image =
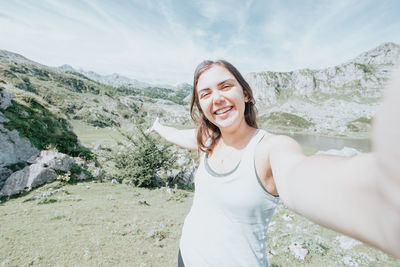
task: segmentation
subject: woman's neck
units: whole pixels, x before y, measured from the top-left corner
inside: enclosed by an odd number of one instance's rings
[[[240,149],[244,147],[248,142],[249,140],[256,130],[257,129],[250,126],[243,119],[243,123],[234,129],[220,129],[221,133],[221,136],[219,142],[223,142],[219,145],[224,145],[236,148],[236,149]]]

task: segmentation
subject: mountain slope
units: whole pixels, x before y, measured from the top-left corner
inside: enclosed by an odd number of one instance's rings
[[[0,75],[10,88],[18,89],[38,95],[51,106],[60,110],[69,119],[80,120],[92,126],[105,127],[116,127],[136,121],[151,120],[156,114],[170,118],[172,123],[185,123],[189,119],[182,105],[186,103],[184,99],[187,95],[187,88],[176,90],[161,88],[142,89],[124,86],[115,87],[97,82],[67,66],[60,68],[54,68],[45,66],[27,59],[17,54],[2,50],[0,54]],[[173,106],[177,104],[178,108],[161,110],[159,106]]]
[[[300,131],[328,135],[339,135],[367,137],[370,126],[370,122],[376,111],[384,87],[390,76],[391,71],[400,58],[400,46],[393,43],[384,43],[376,48],[361,54],[354,59],[340,65],[320,70],[303,69],[290,72],[263,72],[246,74],[246,79],[253,89],[265,127],[278,131]],[[271,112],[289,113],[305,119],[313,125],[302,128],[290,127],[290,120],[274,120],[268,117]]]

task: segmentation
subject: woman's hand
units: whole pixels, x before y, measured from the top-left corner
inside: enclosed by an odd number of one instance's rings
[[[161,126],[162,126],[160,122],[159,117],[157,117],[154,122],[152,126],[147,130],[150,133],[157,132],[160,127]]]
[[[376,158],[378,169],[378,174],[376,178],[376,184],[382,195],[397,211],[400,215],[400,117],[400,64],[393,73],[392,78],[387,88],[384,93],[383,101],[375,119],[373,127],[373,149],[376,153]]]
[[[169,127],[161,124],[159,118],[157,117],[154,122],[152,126],[146,131],[150,133],[156,132],[162,137],[166,140],[174,144],[186,149],[191,150],[198,150],[197,144],[196,135],[195,129],[179,130],[173,127]]]
[[[393,78],[383,93],[384,97],[381,107],[377,114],[373,128],[373,152],[347,158],[335,156],[318,155],[304,157],[298,144],[288,137],[276,137],[271,139],[270,143],[269,156],[275,183],[282,201],[292,210],[322,225],[355,238],[379,248],[400,259],[400,117],[400,67],[393,72]]]

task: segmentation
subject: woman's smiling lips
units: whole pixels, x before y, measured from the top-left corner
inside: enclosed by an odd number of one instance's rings
[[[234,106],[231,106],[227,107],[221,108],[215,111],[214,114],[217,115],[222,115],[230,111],[233,107]]]

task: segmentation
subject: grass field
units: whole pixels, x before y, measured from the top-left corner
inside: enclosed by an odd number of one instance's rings
[[[92,147],[96,144],[100,144],[108,146],[116,144],[118,140],[119,141],[124,139],[118,131],[112,128],[101,128],[90,126],[80,121],[72,120],[71,122],[75,133],[76,133],[83,145],[87,146]]]
[[[35,190],[24,196],[8,200],[0,205],[0,266],[176,266],[179,241],[183,221],[190,208],[194,192],[178,190],[171,196],[165,188],[152,190],[131,187],[121,184],[101,183],[93,181],[71,185],[66,185],[58,189],[58,193],[28,201],[30,197],[57,190],[59,183],[55,182]],[[318,226],[302,217],[292,213],[280,202],[273,217],[269,230],[269,239],[267,243],[267,256],[271,266],[346,266],[345,262],[360,266],[400,266],[400,261],[396,260],[376,249],[358,243],[351,249],[342,249],[338,240],[341,235],[335,232]],[[296,258],[289,248],[295,242],[309,251],[304,260]]]
[[[56,182],[46,185],[18,198],[13,198],[0,204],[0,266],[164,266],[176,266],[179,242],[183,221],[190,208],[193,198],[193,192],[177,189],[173,195],[165,188],[150,190],[106,182],[91,181],[77,184],[63,184]],[[271,267],[286,266],[400,266],[400,260],[395,259],[380,251],[343,236],[333,231],[321,227],[290,211],[281,202],[277,208],[269,228],[267,246],[267,256]],[[99,129],[77,122],[73,122],[74,129],[82,143],[91,146],[98,144],[109,146],[113,145],[123,138],[118,132],[111,129]],[[313,155],[317,150],[311,147],[303,147],[304,154]],[[303,259],[293,252],[297,249],[305,253]],[[29,201],[34,196],[38,197]]]

